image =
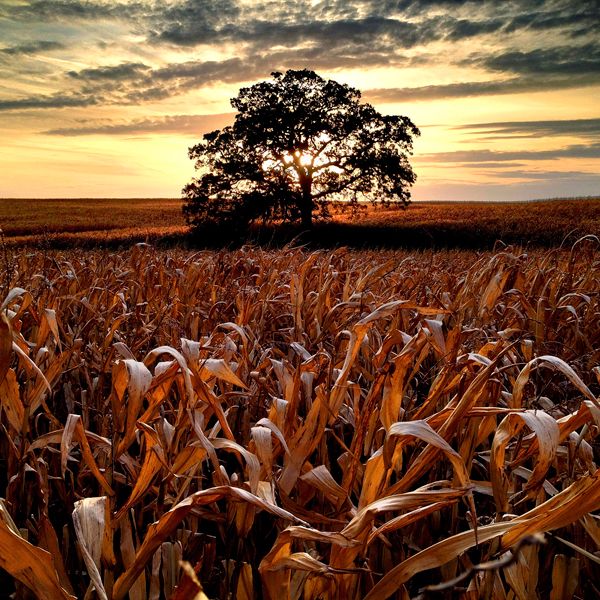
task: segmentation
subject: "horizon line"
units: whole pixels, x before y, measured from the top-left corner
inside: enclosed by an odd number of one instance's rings
[[[588,195],[549,197],[541,198],[494,200],[463,200],[439,199],[417,200],[410,200],[409,204],[443,203],[460,204],[470,203],[505,204],[515,204],[535,202],[571,201],[578,200],[600,200],[600,192],[596,195]],[[61,196],[39,197],[26,196],[18,197],[0,197],[0,202],[5,201],[17,201],[21,200],[40,201],[58,201],[63,200],[68,201],[119,200],[123,201],[128,200],[148,200],[155,201],[162,200],[173,201],[177,200],[182,202],[186,199],[178,197],[158,196],[154,197],[144,196],[84,196],[74,197]],[[380,201],[373,202],[366,200],[359,200],[358,203],[363,204],[383,205],[384,203]],[[331,200],[328,202],[337,203],[343,203],[348,201],[338,200]],[[398,204],[402,205],[401,201],[389,201],[390,205]]]

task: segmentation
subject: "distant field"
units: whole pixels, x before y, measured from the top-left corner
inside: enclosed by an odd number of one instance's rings
[[[475,248],[492,247],[497,240],[510,243],[550,246],[571,242],[583,235],[600,232],[600,197],[574,200],[558,200],[517,203],[449,202],[414,202],[405,210],[400,207],[366,206],[353,215],[334,209],[334,221],[316,226],[313,238],[319,245],[342,245],[402,247],[458,247]],[[170,241],[184,239],[187,231],[181,211],[181,199],[1,199],[0,204],[0,227],[10,245],[84,246],[125,244],[140,241]],[[281,235],[272,229],[251,231],[251,239],[270,240]],[[206,243],[220,243],[223,238],[220,234]],[[291,229],[285,234],[293,236],[299,231]]]
[[[390,241],[396,236],[403,238],[408,246],[453,246],[474,248],[493,245],[498,240],[508,243],[513,243],[552,246],[572,242],[584,235],[600,233],[600,198],[588,198],[579,200],[559,200],[513,203],[488,203],[416,202],[411,204],[408,209],[395,208],[387,209],[383,207],[368,211],[360,221],[360,226],[384,241]],[[351,226],[356,227],[356,219]]]
[[[185,225],[181,210],[181,199],[141,199],[0,199],[0,227],[7,239],[23,243],[54,241],[75,242],[89,240],[125,240],[130,237],[149,235],[154,237],[166,235],[170,233],[184,233]]]

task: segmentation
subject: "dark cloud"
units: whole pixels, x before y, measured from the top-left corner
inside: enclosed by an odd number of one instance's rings
[[[255,18],[237,21],[209,21],[199,18],[169,23],[165,21],[162,30],[154,31],[151,35],[156,39],[180,46],[190,46],[227,41],[248,43],[256,51],[260,49],[266,50],[274,46],[295,47],[318,45],[323,51],[340,46],[366,45],[370,44],[385,45],[387,51],[393,54],[396,48],[411,48],[440,40],[455,42],[483,35],[504,32],[507,26],[506,18],[494,17],[480,19],[464,18],[458,19],[448,15],[437,15],[416,21],[408,20],[401,15],[395,17],[379,14],[350,18],[318,18],[312,13],[313,19],[307,19],[305,14],[297,21],[284,20],[275,18],[263,19]]]
[[[281,44],[288,47],[302,43],[352,43],[367,35],[371,41],[385,37],[391,46],[408,48],[439,39],[458,41],[485,34],[512,33],[523,30],[541,30],[564,29],[570,34],[581,36],[598,31],[597,6],[593,0],[581,0],[575,4],[566,0],[510,1],[499,3],[460,0],[370,1],[358,0],[350,1],[334,0],[313,6],[305,0],[298,0],[292,3],[257,2],[253,10],[243,10],[231,0],[218,4],[218,10],[204,2],[188,1],[165,9],[159,17],[155,15],[152,37],[180,46],[190,46],[215,42],[242,40],[257,47],[267,48],[269,44]]]
[[[600,140],[600,118],[588,119],[556,120],[499,122],[468,124],[455,128],[463,130],[473,130],[482,135],[497,138],[509,138],[514,136],[523,137],[570,136],[586,137]]]
[[[504,28],[506,20],[499,18],[479,21],[466,19],[453,20],[447,21],[444,28],[446,31],[444,38],[448,41],[458,41],[485,34],[497,32]]]
[[[160,12],[152,16],[151,38],[165,41],[182,46],[210,43],[218,40],[220,35],[222,40],[228,35],[218,29],[238,21],[242,11],[235,0],[224,0],[217,2],[210,0],[187,0],[176,4],[170,5]]]
[[[51,41],[42,40],[1,48],[0,52],[4,54],[13,56],[35,54],[41,52],[51,51],[65,48],[65,44],[55,41]]]
[[[83,107],[98,104],[98,99],[88,96],[54,94],[46,96],[35,96],[11,100],[5,99],[0,99],[0,111],[31,109],[64,108],[75,107]]]
[[[317,45],[324,51],[341,45],[346,46],[369,44],[385,38],[388,51],[393,52],[394,48],[409,48],[443,38],[444,33],[439,27],[438,19],[427,20],[421,24],[378,16],[370,16],[362,19],[314,20],[296,23],[291,23],[268,19],[254,19],[237,23],[226,23],[218,29],[211,28],[206,22],[200,21],[170,25],[156,35],[160,40],[183,46],[193,46],[198,44],[227,41],[232,42],[243,42],[251,45],[254,51],[267,50],[275,46],[282,46],[287,48]]]
[[[491,81],[465,82],[404,88],[387,88],[373,89],[364,91],[363,96],[372,102],[392,103],[453,98],[522,93],[600,85],[598,78],[588,75],[583,76],[564,77],[520,77]]]
[[[129,63],[85,69],[68,73],[69,79],[81,81],[83,85],[77,96],[93,96],[97,102],[102,97],[106,103],[123,104],[136,104],[159,100],[218,83],[241,83],[269,77],[272,71],[293,68],[309,68],[317,70],[334,70],[344,68],[362,68],[384,66],[410,66],[415,60],[398,55],[392,56],[384,51],[360,52],[354,47],[335,48],[325,52],[319,47],[300,50],[282,50],[265,54],[256,54],[219,61],[186,61],[154,69],[143,63]],[[589,74],[580,74],[573,76],[542,76],[517,77],[493,81],[467,82],[406,88],[388,88],[365,90],[363,96],[369,101],[376,103],[391,103],[475,96],[509,94],[597,85],[599,79]]]
[[[496,163],[510,161],[537,160],[552,160],[566,158],[600,158],[600,142],[587,145],[571,145],[559,149],[535,151],[495,151],[485,149],[426,154],[419,156],[418,160],[425,162],[444,163]]]
[[[464,64],[481,66],[494,71],[509,73],[532,75],[548,74],[553,75],[600,75],[600,44],[590,43],[585,45],[563,46],[525,51],[511,51],[468,59]]]
[[[161,68],[153,69],[142,63],[124,63],[116,65],[84,69],[66,73],[70,80],[79,81],[82,85],[75,93],[17,100],[0,100],[0,110],[70,106],[83,106],[95,104],[112,104],[135,105],[179,95],[191,90],[220,83],[237,83],[268,77],[272,71],[288,69],[290,57],[288,53],[281,56],[255,56],[243,58],[234,58],[222,61],[188,61],[181,63],[174,63]],[[298,67],[310,66],[302,61],[298,61]]]
[[[88,68],[78,71],[70,71],[66,74],[73,79],[80,79],[88,81],[109,80],[111,81],[125,79],[135,79],[151,69],[151,67],[142,63],[125,62],[118,65],[98,67],[94,68]]]
[[[250,81],[263,77],[269,77],[272,71],[283,71],[289,68],[303,68],[332,70],[345,67],[359,67],[384,65],[394,62],[392,58],[382,53],[376,53],[372,57],[344,50],[322,53],[318,48],[299,51],[291,50],[275,51],[268,54],[259,54],[249,55],[242,58],[233,58],[222,61],[190,61],[172,64],[155,70],[148,74],[148,81],[158,82],[174,82],[186,89],[220,82],[235,83]]]
[[[531,12],[518,15],[513,18],[507,23],[503,29],[504,33],[512,33],[525,30],[536,31],[540,31],[558,28],[563,28],[568,29],[571,37],[577,37],[589,35],[598,32],[600,28],[598,17],[598,7],[590,7],[589,5],[580,12],[571,13],[558,11],[554,12]]]
[[[81,0],[36,0],[36,1],[0,7],[0,16],[17,20],[31,21],[38,22],[59,20],[64,18],[92,20],[106,18],[124,18],[144,10],[144,4],[136,2],[129,4],[125,4],[110,2],[101,2]]]
[[[122,104],[139,104],[150,101],[155,101],[185,93],[190,90],[223,82],[228,83],[245,81],[269,75],[269,69],[263,67],[268,61],[234,58],[222,61],[190,61],[172,64],[165,67],[142,72],[134,72],[132,77],[128,78],[124,72],[120,80],[112,78],[100,79],[87,79],[87,93],[104,95],[108,102]]]
[[[43,106],[57,97],[81,106],[103,102],[107,104],[138,104],[162,99],[219,83],[240,83],[268,77],[271,71],[298,68],[332,71],[346,68],[359,69],[452,63],[452,57],[426,53],[428,44],[440,40],[450,44],[487,35],[506,46],[502,52],[474,54],[458,64],[503,74],[499,80],[437,84],[419,87],[369,90],[364,95],[373,102],[395,102],[527,92],[600,84],[600,46],[591,41],[569,46],[561,34],[562,46],[511,49],[503,37],[517,31],[563,28],[566,33],[593,27],[598,21],[589,18],[594,8],[594,0],[580,0],[576,3],[565,0],[510,0],[500,3],[484,3],[473,0],[333,0],[312,5],[311,1],[241,3],[237,0],[178,0],[168,3],[134,1],[117,3],[97,0],[37,0],[0,7],[0,16],[11,19],[36,21],[67,20],[71,22],[120,19],[152,44],[163,43],[185,50],[204,44],[220,47],[229,42],[238,45],[239,55],[223,60],[208,61],[190,60],[158,67],[139,62],[91,67],[65,73],[69,88],[80,85],[74,92],[34,99],[0,101],[0,109],[24,103],[31,108]],[[4,49],[5,54],[34,46],[23,44]]]
[[[300,52],[294,51],[283,51],[229,59],[221,61],[190,61],[175,63],[156,69],[150,69],[147,65],[132,63],[69,72],[68,76],[73,80],[81,81],[83,85],[78,93],[104,99],[105,103],[122,104],[138,104],[149,101],[158,100],[184,93],[188,91],[220,83],[241,83],[269,77],[271,72],[290,68],[333,69],[344,67],[366,68],[364,66],[385,64],[389,57],[377,54],[373,56],[362,56],[344,52],[322,53],[315,49]]]
[[[209,31],[214,31],[214,27],[225,19],[238,17],[240,10],[236,0],[221,0],[217,2],[209,0],[185,0],[171,3],[134,1],[116,2],[109,0],[34,0],[12,5],[0,5],[0,17],[16,21],[35,22],[60,21],[66,19],[77,21],[119,20],[129,23],[133,29],[141,28],[144,33],[151,33],[163,28],[207,27]]]
[[[588,19],[590,25],[597,20],[598,5],[596,0],[505,0],[501,2],[483,2],[477,0],[372,0],[364,3],[371,5],[372,9],[386,12],[395,11],[414,17],[430,13],[431,11],[450,12],[454,15],[469,16],[476,15],[478,19],[501,17],[505,22],[505,32],[512,32],[523,29],[550,29],[560,27],[567,27],[579,24]]]
[[[146,134],[171,134],[198,135],[212,130],[219,129],[232,122],[234,117],[233,113],[205,115],[174,115],[151,119],[144,119],[127,122],[103,124],[81,127],[72,127],[52,129],[44,132],[46,134],[64,136],[105,135]]]
[[[249,62],[239,58],[233,58],[222,61],[189,61],[182,63],[171,64],[166,67],[154,70],[151,75],[152,79],[166,81],[190,79],[198,83],[204,83],[214,81],[239,81],[239,79],[245,71],[250,70],[251,73],[254,70]]]
[[[262,35],[269,35],[269,25],[296,38],[300,29],[307,28],[301,38],[311,38],[311,29],[326,31],[329,24],[338,23],[342,25],[335,37],[346,36],[344,22],[354,28],[377,27],[379,20],[395,23],[411,24],[418,30],[415,18],[427,21],[431,14],[442,17],[438,22],[441,33],[452,41],[501,30],[509,34],[523,29],[538,30],[568,28],[577,33],[598,31],[597,0],[512,0],[499,3],[484,3],[479,0],[332,0],[314,5],[308,0],[282,3],[264,0],[251,6],[240,4],[238,0],[181,0],[170,3],[132,1],[115,3],[105,0],[34,0],[13,5],[0,6],[0,16],[11,19],[37,22],[67,18],[83,20],[112,19],[130,20],[134,23],[143,23],[150,37],[185,46],[212,42],[221,39],[249,39],[256,42]]]

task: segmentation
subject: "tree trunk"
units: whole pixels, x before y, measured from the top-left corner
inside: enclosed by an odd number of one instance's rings
[[[312,218],[313,207],[312,192],[312,182],[310,178],[306,178],[306,180],[302,182],[302,196],[300,209],[301,215],[301,222],[303,229],[311,230],[313,225]]]

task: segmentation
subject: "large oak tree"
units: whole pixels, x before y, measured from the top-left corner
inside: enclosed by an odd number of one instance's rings
[[[350,86],[324,79],[311,70],[289,70],[284,74],[275,71],[272,79],[242,89],[231,102],[237,112],[233,125],[207,134],[200,143],[190,148],[189,153],[201,175],[183,189],[184,213],[189,224],[196,226],[219,224],[243,226],[254,220],[300,221],[305,228],[311,228],[315,215],[327,215],[327,201],[342,200],[352,203],[361,200],[409,203],[411,187],[416,177],[409,163],[413,137],[419,135],[419,131],[408,117],[382,115],[369,104],[360,102],[360,92]]]

